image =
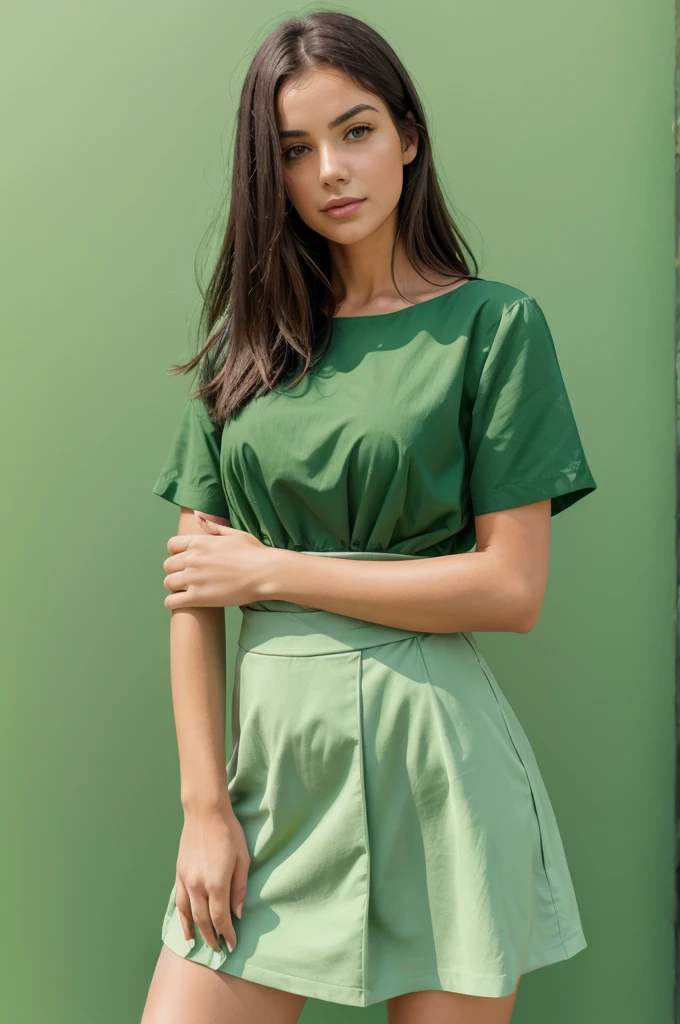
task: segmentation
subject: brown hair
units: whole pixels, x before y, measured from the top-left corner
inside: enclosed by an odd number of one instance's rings
[[[345,72],[360,87],[381,97],[401,135],[419,132],[417,155],[404,169],[403,190],[399,200],[397,235],[412,266],[463,277],[477,277],[478,265],[446,206],[437,178],[424,111],[411,79],[392,47],[368,23],[347,14],[323,10],[291,18],[277,25],[257,50],[244,79],[237,116],[228,218],[219,256],[204,298],[198,333],[207,325],[207,339],[201,351],[189,362],[173,366],[169,373],[187,373],[199,366],[199,386],[194,396],[206,401],[213,419],[220,424],[254,395],[269,391],[295,368],[301,371],[296,384],[323,351],[330,335],[336,304],[329,280],[330,260],[326,239],[308,227],[291,204],[285,190],[276,117],[276,99],[282,84],[316,66],[333,67]],[[469,254],[476,273],[471,274],[463,249]],[[394,247],[391,272],[394,281]],[[415,123],[405,115],[411,110]]]

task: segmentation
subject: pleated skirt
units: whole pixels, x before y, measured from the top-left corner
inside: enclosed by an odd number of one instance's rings
[[[556,818],[529,740],[470,632],[430,633],[391,627],[282,601],[265,601],[243,606],[232,697],[232,753],[225,767],[232,806],[245,834],[251,861],[242,918],[232,917],[238,944],[230,954],[221,936],[219,953],[204,942],[196,924],[193,944],[184,938],[172,887],[162,928],[162,941],[185,959],[272,987],[323,1000],[362,1007],[411,991],[442,990],[496,998],[512,994],[520,975],[573,956],[587,946]],[[330,555],[359,558],[414,557],[367,552],[323,552]]]

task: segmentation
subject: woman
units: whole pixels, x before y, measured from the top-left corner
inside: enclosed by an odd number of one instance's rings
[[[308,996],[359,1007],[386,1000],[389,1023],[509,1022],[521,974],[573,956],[587,946],[558,828],[530,743],[478,648],[471,631],[529,632],[537,622],[548,578],[550,518],[595,490],[544,314],[535,299],[512,285],[478,278],[438,187],[423,109],[410,78],[391,47],[367,24],[341,13],[317,12],[281,23],[260,47],[245,79],[238,116],[230,209],[224,242],[206,298],[207,343],[182,372],[201,366],[200,388],[186,406],[154,492],[182,508],[164,567],[171,622],[171,672],[185,823],[144,1023],[297,1021]],[[224,607],[237,605],[243,613],[233,690],[231,756],[224,772]]]

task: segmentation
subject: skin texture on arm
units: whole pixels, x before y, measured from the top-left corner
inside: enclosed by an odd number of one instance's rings
[[[550,551],[550,498],[539,502],[476,516],[477,550],[466,553],[401,561],[332,558],[267,546],[248,533],[227,527],[214,516],[203,524],[207,536],[171,537],[167,545],[172,556],[165,560],[166,607],[235,606],[258,600],[280,599],[373,622],[427,632],[488,631],[529,632],[537,623],[547,586]]]
[[[323,558],[287,551],[277,553],[278,566],[263,587],[265,596],[302,603],[317,608],[398,627],[432,632],[493,631],[530,632],[538,620],[548,581],[550,545],[550,499],[527,505],[475,517],[478,550],[466,553],[406,561],[363,561]]]
[[[231,951],[237,942],[231,912],[239,918],[246,893],[250,856],[243,830],[231,807],[225,768],[225,628],[223,607],[189,607],[173,611],[170,630],[172,696],[179,754],[184,822],[177,859],[175,900],[185,937],[188,941],[195,939],[195,928],[199,929],[204,941],[214,949],[219,949],[218,935],[222,935]],[[179,537],[203,530],[192,510],[181,508]],[[213,516],[214,522],[228,522]]]
[[[173,611],[170,627],[170,651],[173,706],[179,751],[181,779],[181,797],[183,805],[208,804],[216,806],[230,806],[224,769],[226,695],[225,691],[226,651],[223,608],[184,608]],[[196,534],[202,529],[191,509],[181,508],[178,535]],[[213,517],[214,521],[223,522],[219,517]]]

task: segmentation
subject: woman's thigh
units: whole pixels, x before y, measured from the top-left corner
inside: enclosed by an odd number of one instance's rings
[[[142,1019],[141,1024],[251,1024],[255,1021],[265,1021],[269,1024],[296,1024],[305,1005],[306,997],[272,988],[221,972],[183,958],[163,944],[153,975]]]
[[[388,1024],[422,1024],[423,1020],[430,1024],[509,1024],[517,994],[520,978],[513,994],[503,997],[483,997],[457,993],[437,991],[432,990],[408,993],[386,1000]]]

